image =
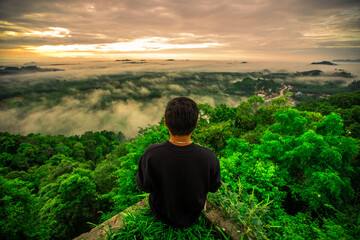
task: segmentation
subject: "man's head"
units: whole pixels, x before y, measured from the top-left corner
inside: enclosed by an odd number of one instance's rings
[[[172,135],[177,136],[182,136],[189,135],[197,125],[198,115],[199,111],[196,103],[191,99],[184,97],[177,97],[168,102],[165,112],[165,117],[166,125],[170,131]]]

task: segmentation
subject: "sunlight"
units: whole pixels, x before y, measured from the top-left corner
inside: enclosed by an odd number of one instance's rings
[[[4,32],[0,34],[0,36],[7,36],[5,35],[11,36],[15,36],[20,35],[16,32],[12,31],[4,31]]]
[[[49,27],[50,31],[32,31],[24,34],[27,35],[36,35],[41,36],[58,37],[71,37],[70,32],[68,29],[59,27]]]
[[[123,42],[104,44],[83,44],[61,45],[46,45],[35,47],[35,46],[26,48],[29,50],[33,50],[39,53],[46,53],[69,52],[119,52],[142,51],[155,51],[173,49],[191,49],[208,48],[222,46],[222,44],[218,43],[199,43],[177,44],[170,43],[168,42],[175,39],[157,37],[153,37],[149,38],[136,39],[130,42]]]

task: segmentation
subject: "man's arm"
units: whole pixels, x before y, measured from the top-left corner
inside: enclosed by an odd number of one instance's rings
[[[210,186],[210,192],[215,192],[219,189],[222,184],[221,182],[220,167],[219,161],[215,155],[216,160],[215,162],[215,166],[213,168],[211,173]]]
[[[149,175],[148,171],[147,162],[142,155],[140,158],[138,166],[138,169],[136,178],[137,184],[140,190],[150,193],[151,191],[151,187],[149,183],[148,175]]]

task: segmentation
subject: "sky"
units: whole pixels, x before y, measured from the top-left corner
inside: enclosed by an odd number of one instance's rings
[[[360,0],[206,0],[59,0],[0,0],[0,59],[5,60],[19,60],[58,59],[68,58],[77,59],[95,58],[108,59],[130,58],[143,59],[189,59],[250,61],[255,59],[288,61],[301,59],[307,61],[360,58]]]

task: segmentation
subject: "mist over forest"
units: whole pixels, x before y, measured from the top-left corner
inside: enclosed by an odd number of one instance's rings
[[[358,79],[356,73],[352,72],[355,68],[351,64],[334,66],[313,66],[309,64],[277,65],[245,63],[239,62],[173,61],[132,61],[105,61],[74,63],[29,63],[40,68],[55,68],[63,71],[36,72],[13,74],[4,74],[0,76],[0,131],[24,134],[32,133],[74,135],[80,135],[87,131],[97,131],[106,130],[116,132],[120,131],[127,137],[134,137],[140,128],[159,122],[164,113],[165,104],[172,98],[178,96],[187,96],[194,99],[198,103],[207,103],[214,107],[223,103],[234,108],[251,96],[256,95],[255,91],[263,90],[269,93],[278,94],[284,84],[291,83],[301,91],[312,89],[317,93],[327,95],[346,91],[349,84]],[[311,90],[308,97],[313,98]],[[10,64],[2,64],[6,66],[14,66]]]

